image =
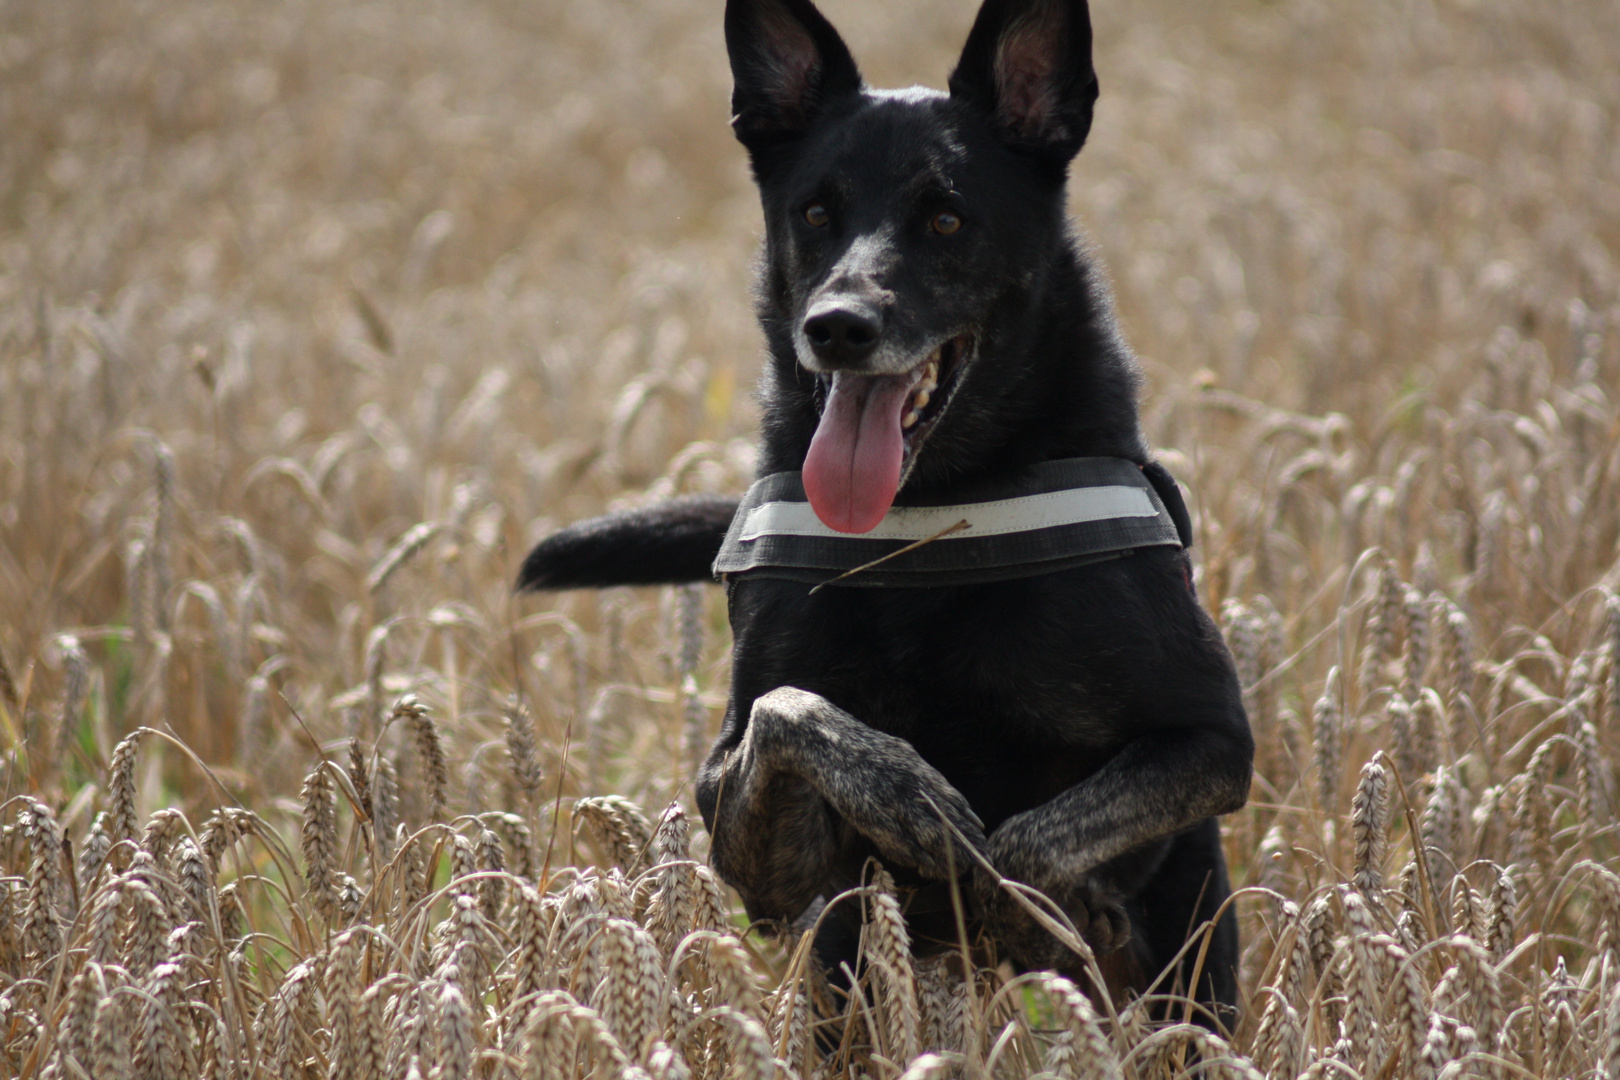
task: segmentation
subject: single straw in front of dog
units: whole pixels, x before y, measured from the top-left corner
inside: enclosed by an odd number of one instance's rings
[[[821,589],[900,556],[969,527],[970,523],[967,519],[963,519],[932,535],[914,542],[879,558],[847,571],[840,575],[810,588],[808,595],[813,595]]]

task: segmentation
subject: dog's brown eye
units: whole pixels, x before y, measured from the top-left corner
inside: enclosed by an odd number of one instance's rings
[[[820,203],[813,203],[806,207],[803,213],[804,219],[809,225],[818,228],[826,226],[830,219],[829,213],[824,205]]]
[[[962,222],[961,218],[952,212],[944,211],[935,215],[930,225],[934,231],[942,235],[951,235],[955,233],[961,228]]]

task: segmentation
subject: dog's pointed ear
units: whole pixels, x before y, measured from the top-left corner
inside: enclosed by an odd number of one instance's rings
[[[949,85],[953,98],[971,103],[988,114],[1006,142],[1014,148],[1064,166],[1079,151],[1089,133],[1098,86],[1091,55],[1092,37],[1086,0],[984,0]]]
[[[835,29],[809,0],[728,0],[724,20],[725,37],[733,75],[732,125],[739,139],[747,146],[797,137],[807,130],[820,109],[837,96],[858,91],[862,80],[850,53]]]

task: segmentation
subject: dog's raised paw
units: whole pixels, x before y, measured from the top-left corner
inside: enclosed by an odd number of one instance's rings
[[[1082,937],[1098,955],[1105,955],[1121,948],[1129,942],[1132,933],[1129,917],[1120,899],[1110,891],[1100,887],[1088,877],[1076,894],[1066,898],[1061,904],[1081,932]],[[1086,924],[1080,924],[1083,917]]]
[[[981,822],[964,797],[941,778],[932,785],[928,773],[917,773],[908,778],[922,786],[919,799],[896,799],[886,805],[874,799],[861,822],[862,830],[888,860],[915,868],[922,876],[945,881],[972,869],[976,862],[973,852],[966,850],[964,844],[982,852],[988,847]]]
[[[1073,952],[1011,893],[987,874],[980,874],[978,886],[986,926],[1008,956],[1024,971],[1071,966],[1074,960]],[[1131,922],[1120,897],[1088,876],[1066,888],[1052,891],[1048,897],[1057,904],[1086,945],[1098,956],[1106,955],[1125,946],[1132,937]],[[1042,906],[1038,900],[1026,897],[1030,902]]]

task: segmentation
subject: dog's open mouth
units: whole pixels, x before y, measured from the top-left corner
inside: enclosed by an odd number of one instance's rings
[[[861,533],[873,529],[889,509],[922,444],[944,412],[976,343],[970,334],[962,334],[941,343],[912,369],[900,375],[864,375],[841,371],[822,378],[826,393],[821,418],[802,469],[805,492],[819,520],[840,532]]]

